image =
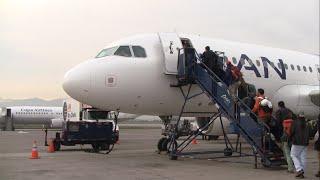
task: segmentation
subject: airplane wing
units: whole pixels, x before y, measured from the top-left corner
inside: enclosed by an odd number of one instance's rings
[[[130,119],[134,119],[138,117],[139,116],[141,115],[132,114],[124,113],[119,112],[121,113],[119,114],[118,118],[118,122],[125,121]]]

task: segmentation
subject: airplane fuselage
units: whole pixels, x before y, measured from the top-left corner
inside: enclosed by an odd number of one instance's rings
[[[136,114],[159,115],[179,115],[184,99],[178,87],[177,89],[169,86],[177,82],[174,71],[169,72],[168,65],[172,67],[177,66],[176,62],[170,62],[166,60],[169,51],[177,51],[176,48],[180,48],[181,44],[173,40],[171,45],[166,43],[158,33],[144,35],[136,36],[113,43],[106,47],[127,46],[139,45],[145,49],[146,57],[128,57],[112,55],[99,58],[91,59],[78,65],[67,73],[65,77],[64,88],[67,93],[72,97],[82,102],[104,110],[113,110],[118,109],[122,112]],[[227,59],[240,68],[244,76],[245,81],[256,86],[256,88],[265,88],[266,96],[275,104],[282,99],[294,112],[304,111],[308,118],[315,118],[319,113],[319,107],[310,100],[309,93],[312,91],[319,92],[319,56],[311,55],[298,52],[241,43],[237,43],[228,41],[211,39],[198,36],[180,34],[176,37],[189,40],[198,53],[203,52],[205,46],[210,46],[213,51],[218,51],[223,52]],[[186,111],[193,112],[215,112],[216,110],[213,104],[205,94],[194,98],[187,103],[186,107]],[[191,93],[194,94],[201,92],[200,88],[195,84],[192,88]],[[201,116],[201,113],[194,113],[193,116]],[[297,69],[299,65],[300,70]]]
[[[52,119],[61,118],[62,118],[62,107],[50,107],[30,106],[16,106],[14,107],[9,107],[6,109],[11,109],[11,118],[14,124],[39,124],[48,125],[50,124]]]

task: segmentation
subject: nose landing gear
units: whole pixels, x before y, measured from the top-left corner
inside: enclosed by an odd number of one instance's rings
[[[168,141],[167,137],[163,137],[161,138],[160,138],[157,145],[158,151],[159,153],[163,151],[167,151],[166,146],[163,145],[165,145],[165,141],[167,145],[167,142],[166,141]]]

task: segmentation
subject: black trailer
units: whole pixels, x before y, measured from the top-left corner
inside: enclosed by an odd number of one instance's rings
[[[61,145],[68,146],[74,146],[78,144],[82,145],[87,144],[91,144],[94,152],[98,152],[101,150],[106,150],[110,152],[112,149],[113,145],[117,142],[119,137],[119,133],[114,122],[112,121],[66,121],[62,130],[62,135],[58,132],[56,133],[56,137],[53,142],[56,151],[60,150]],[[110,149],[110,144],[112,146]]]

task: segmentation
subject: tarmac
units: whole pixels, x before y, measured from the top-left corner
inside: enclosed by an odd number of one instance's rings
[[[287,173],[285,166],[274,168],[266,168],[259,164],[257,169],[254,168],[254,157],[246,157],[216,158],[224,154],[212,154],[183,157],[179,157],[178,160],[169,160],[168,156],[164,153],[158,154],[156,146],[159,139],[161,130],[158,128],[122,128],[120,131],[120,143],[115,145],[114,149],[110,154],[90,152],[91,146],[87,145],[81,146],[68,147],[62,146],[62,150],[54,153],[47,153],[44,144],[44,132],[40,130],[17,130],[13,132],[7,131],[0,131],[0,180],[86,180],[90,179],[95,180],[105,179],[128,180],[165,180],[224,179],[230,180],[237,179],[258,180],[269,180],[278,179],[285,180],[294,179],[294,175]],[[221,150],[225,147],[224,142],[221,137],[218,141],[206,141],[198,139],[198,144],[192,144],[187,148],[186,152],[197,151]],[[307,179],[319,179],[314,176],[318,165],[316,153],[312,148],[312,142],[308,151],[308,167],[305,175]],[[29,158],[31,154],[32,143],[35,139],[37,141],[40,159],[31,160]],[[243,143],[243,153],[250,153],[251,151],[249,147]],[[54,137],[54,132],[49,130],[49,137]],[[235,141],[234,137],[230,138]]]

